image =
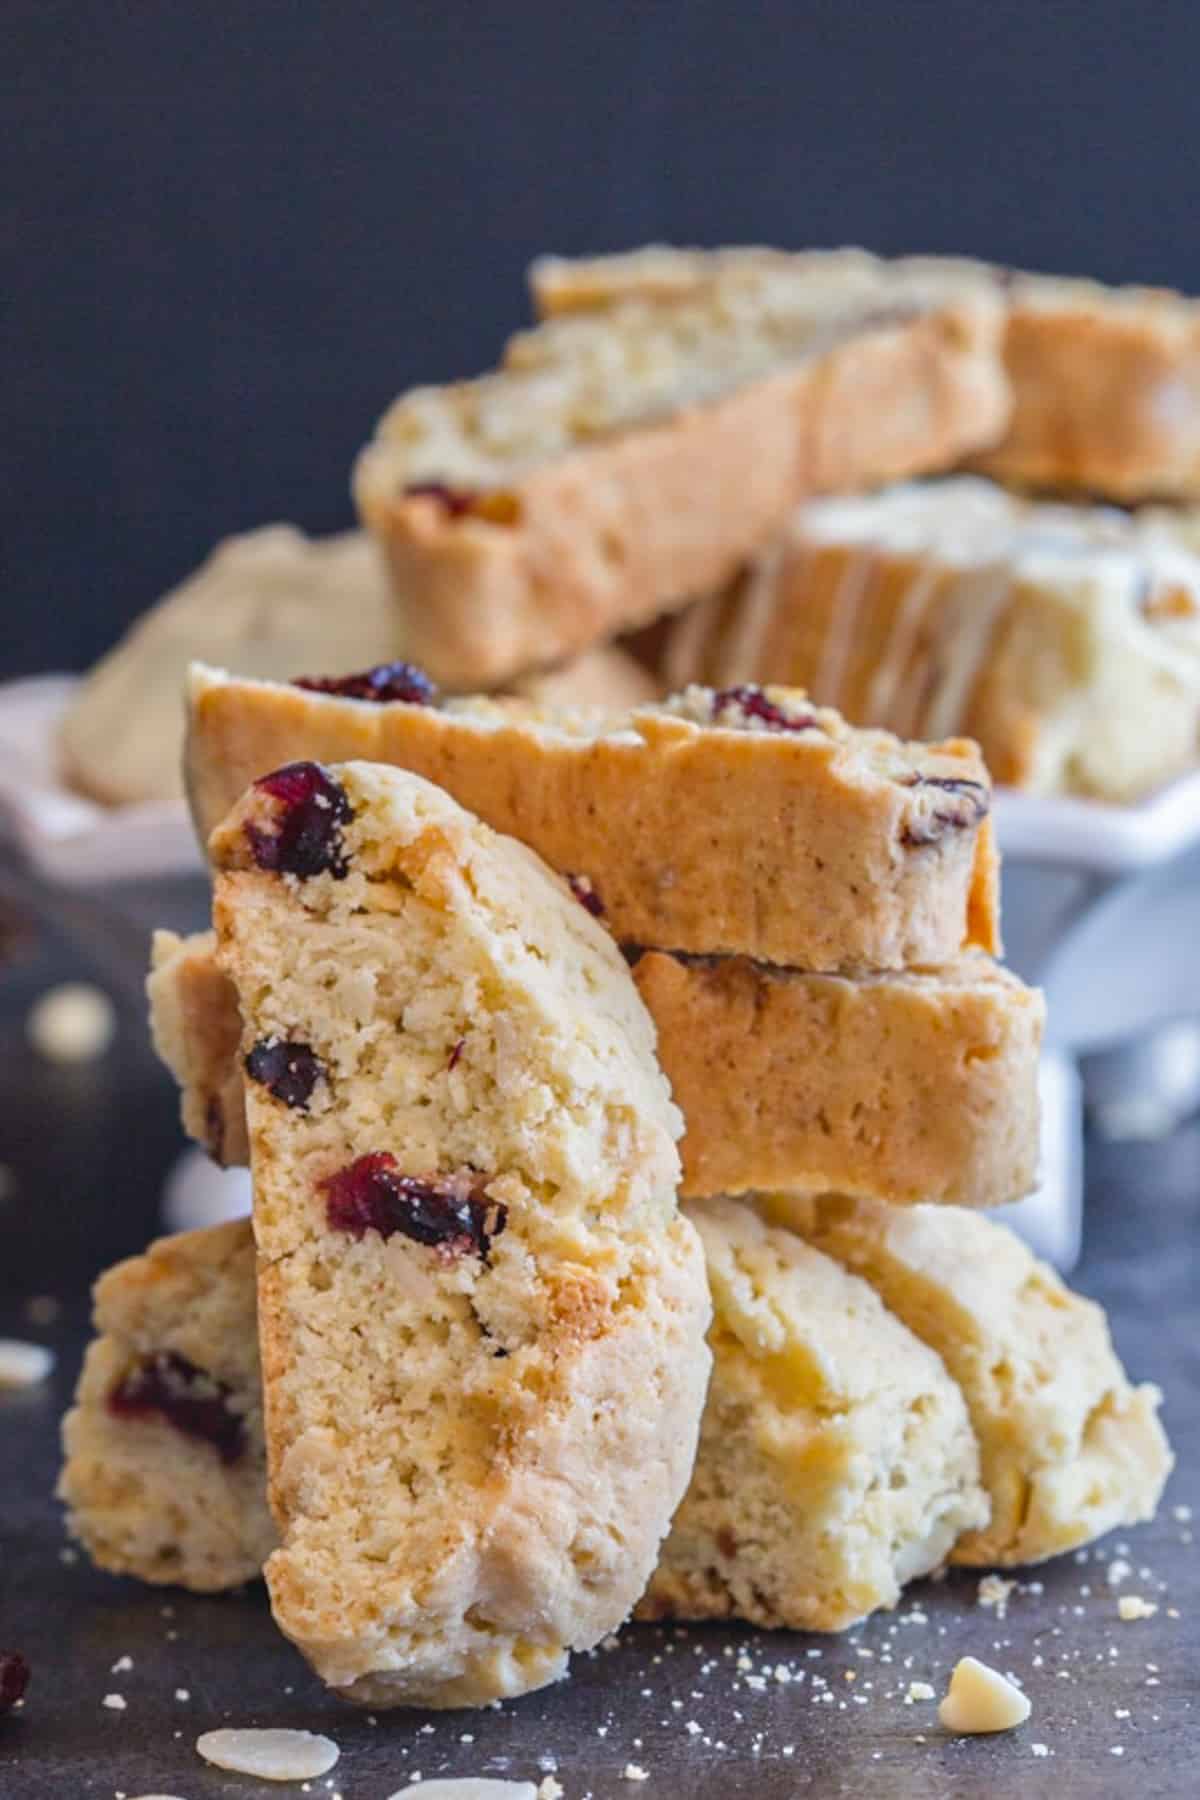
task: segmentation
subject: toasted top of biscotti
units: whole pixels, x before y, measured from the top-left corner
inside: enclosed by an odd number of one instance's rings
[[[956,305],[998,325],[1001,308],[986,283],[946,283],[932,266],[912,269],[853,251],[812,254],[800,266],[774,267],[762,279],[723,275],[672,294],[669,307],[634,290],[616,298],[602,317],[585,313],[555,318],[510,340],[498,371],[475,380],[411,390],[393,404],[359,461],[354,479],[358,500],[369,518],[375,500],[392,499],[413,488],[439,491],[444,504],[507,523],[504,496],[470,497],[515,480],[543,462],[609,435],[713,402],[736,388],[772,377],[858,332],[895,324],[906,316]]]

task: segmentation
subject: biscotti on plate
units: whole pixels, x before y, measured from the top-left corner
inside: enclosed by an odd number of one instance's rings
[[[1113,1529],[1152,1518],[1173,1460],[1157,1414],[1161,1393],[1150,1384],[1132,1386],[1115,1354],[1102,1308],[1074,1293],[1009,1230],[975,1214],[932,1206],[904,1208],[825,1195],[808,1201],[783,1196],[763,1202],[769,1217],[789,1223],[813,1245],[874,1286],[885,1306],[938,1355],[963,1393],[980,1449],[983,1482],[991,1501],[990,1521],[958,1539],[950,1560],[976,1566],[1029,1564],[1079,1546]]]
[[[890,265],[898,277],[950,295],[999,294],[1004,307],[1003,363],[1012,398],[1011,420],[1006,433],[971,459],[984,471],[1013,484],[1100,495],[1128,503],[1154,498],[1181,500],[1200,497],[1200,303],[1172,291],[1138,286],[1110,287],[1091,280],[1025,273],[958,258],[916,257]],[[593,313],[640,302],[679,304],[717,286],[724,288],[811,276],[826,253],[747,248],[701,251],[651,246],[632,252],[584,259],[540,258],[530,272],[535,301],[542,315]]]
[[[353,486],[362,521],[378,536],[390,562],[410,653],[447,686],[492,688],[526,666],[549,663],[648,620],[729,578],[807,493],[840,491],[942,468],[997,439],[1008,417],[1008,387],[998,360],[1001,302],[983,283],[949,295],[942,281],[857,253],[831,253],[765,280],[721,278],[667,306],[633,298],[598,316],[560,318],[512,339],[497,373],[448,387],[416,389],[397,400],[358,459]]]
[[[84,679],[64,716],[57,743],[63,774],[71,788],[113,806],[176,798],[182,793],[183,691],[187,666],[197,657],[219,662],[246,675],[290,678],[332,667],[362,667],[387,661],[401,653],[400,619],[379,554],[368,533],[354,531],[314,541],[290,525],[276,524],[224,540],[190,576],[142,618]]]
[[[792,1192],[839,1191],[905,1205],[926,1201],[982,1208],[1017,1199],[1031,1190],[1037,1178],[1039,1122],[1037,1070],[1044,1015],[1043,997],[980,952],[969,953],[938,969],[842,976],[776,968],[739,958],[689,958],[649,951],[636,960],[634,978],[658,1029],[658,1056],[685,1117],[683,1194],[694,1196],[780,1188]]]
[[[382,703],[230,678],[199,667],[191,673],[187,767],[193,815],[202,840],[246,782],[289,759],[362,759],[405,767],[437,783],[494,828],[519,838],[586,893],[587,902],[620,942],[682,951],[739,953],[813,969],[884,968],[944,962],[965,946],[998,947],[997,876],[987,771],[970,743],[906,744],[884,734],[851,731],[832,711],[815,709],[802,694],[781,689],[691,690],[662,704],[613,715],[481,699]]]
[[[844,977],[781,969],[740,958],[687,958],[647,951],[635,960],[634,979],[657,1029],[657,1056],[685,1116],[682,1193],[693,1195],[781,1188],[802,1192],[834,1189],[906,1204],[928,1200],[968,1206],[1003,1204],[1028,1192],[1036,1180],[1038,1139],[1037,1061],[1044,1016],[1043,996],[977,952],[936,970]],[[155,1046],[181,1085],[183,1127],[219,1161],[235,1165],[249,1158],[244,1109],[233,1045],[240,1041],[237,993],[215,959],[211,934],[156,933],[148,989]]]
[[[695,1470],[638,1613],[640,1617],[743,1618],[763,1626],[830,1631],[844,1628],[877,1608],[894,1606],[905,1583],[943,1563],[960,1534],[984,1524],[989,1509],[978,1480],[978,1451],[962,1397],[937,1356],[887,1311],[869,1286],[786,1230],[770,1229],[744,1205],[713,1199],[688,1208],[704,1242],[714,1305],[714,1366]]]
[[[704,600],[676,623],[665,656],[671,681],[747,682],[766,677],[799,684],[854,722],[916,736],[964,733],[978,741],[994,780],[1038,793],[1066,792],[1118,802],[1134,799],[1200,760],[1200,559],[1187,539],[1187,526],[1160,511],[1132,516],[1112,508],[1028,502],[976,477],[904,486],[869,497],[816,501],[799,508],[770,551],[723,594]]]
[[[276,1620],[330,1685],[367,1704],[474,1705],[539,1687],[562,1673],[570,1649],[592,1646],[626,1616],[643,1588],[691,1468],[708,1370],[708,1296],[699,1239],[676,1209],[678,1115],[653,1055],[653,1029],[617,947],[566,886],[523,846],[492,832],[419,776],[373,765],[301,763],[260,778],[212,836],[217,956],[238,996],[254,1204],[269,1496],[282,1541],[264,1569]]]
[[[94,1288],[96,1339],[88,1349],[75,1398],[63,1426],[64,1467],[57,1493],[67,1508],[67,1526],[100,1567],[154,1583],[177,1584],[199,1591],[219,1591],[256,1577],[277,1539],[266,1501],[260,1364],[255,1324],[255,1252],[249,1224],[241,1221],[164,1239],[105,1273]]]

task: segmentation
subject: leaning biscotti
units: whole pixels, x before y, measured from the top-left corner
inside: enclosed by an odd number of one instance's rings
[[[987,770],[970,743],[904,744],[884,734],[849,731],[839,717],[784,689],[692,690],[663,704],[612,716],[480,699],[383,704],[234,679],[199,666],[191,673],[187,770],[193,814],[201,840],[249,780],[291,759],[357,759],[405,767],[439,784],[492,827],[518,838],[574,882],[619,942],[685,951],[739,953],[814,970],[944,963],[965,946],[998,948],[997,877]]]
[[[941,468],[998,439],[1008,415],[1008,387],[999,363],[1000,302],[984,284],[947,297],[942,284],[858,253],[833,254],[759,285],[740,276],[664,306],[631,299],[601,316],[559,319],[513,338],[497,373],[448,387],[415,389],[395,402],[359,459],[353,480],[358,509],[389,557],[410,654],[447,686],[490,688],[527,666],[549,663],[641,623],[730,577],[806,493],[843,491]]]
[[[1042,996],[978,952],[937,970],[845,977],[779,969],[740,958],[699,959],[648,951],[635,960],[634,979],[657,1029],[658,1059],[685,1114],[682,1193],[690,1195],[782,1188],[805,1193],[830,1189],[909,1204],[927,1200],[974,1207],[1004,1203],[1028,1192],[1036,1179],[1038,1126],[1037,1063],[1044,1013]],[[214,958],[211,934],[185,938],[159,932],[147,985],[155,1045],[180,1084],[184,1128],[218,1160],[233,1165],[249,1158],[238,1067],[227,1046],[240,1041],[237,994]]]
[[[483,1703],[541,1686],[623,1620],[643,1589],[690,1471],[708,1373],[708,1298],[700,1242],[676,1208],[678,1115],[653,1056],[653,1030],[617,948],[561,881],[524,847],[489,830],[420,777],[378,766],[300,764],[258,780],[212,837],[217,955],[238,994],[254,1206],[269,1498],[282,1540],[264,1568],[276,1621],[331,1686],[369,1705]]]
[[[178,1584],[200,1592],[225,1590],[257,1576],[277,1537],[266,1504],[261,1381],[255,1322],[255,1254],[249,1224],[239,1222],[163,1239],[104,1274],[94,1289],[97,1338],[88,1349],[74,1402],[63,1423],[64,1467],[57,1493],[66,1506],[68,1528],[100,1567],[153,1583]]]
[[[958,1539],[951,1560],[976,1566],[1029,1564],[1079,1546],[1115,1528],[1152,1518],[1173,1460],[1157,1414],[1161,1395],[1152,1385],[1132,1386],[1115,1354],[1103,1309],[1071,1291],[1005,1227],[956,1209],[921,1206],[906,1209],[824,1195],[808,1201],[785,1197],[763,1202],[769,1217],[786,1221],[812,1244],[872,1285],[887,1308],[938,1354],[965,1397],[981,1454],[982,1479],[991,1500],[990,1521]]]
[[[989,1507],[978,1483],[978,1452],[963,1400],[938,1357],[882,1306],[870,1287],[787,1231],[767,1228],[749,1209],[730,1200],[711,1200],[688,1208],[703,1240],[714,1303],[714,1366],[695,1469],[638,1613],[642,1618],[743,1618],[762,1626],[829,1631],[842,1629],[880,1607],[894,1606],[905,1583],[942,1563],[961,1534],[985,1523]]]
[[[1024,273],[964,259],[918,257],[890,265],[904,278],[947,296],[998,294],[1004,307],[1003,363],[1012,398],[1011,420],[1003,436],[971,458],[979,469],[1011,484],[1105,496],[1126,503],[1155,498],[1180,500],[1200,498],[1200,304],[1173,291],[1134,286],[1110,287],[1094,281]],[[652,246],[630,253],[578,260],[544,257],[530,271],[535,300],[543,315],[595,313],[639,301],[677,305],[715,287],[758,286],[790,277],[811,279],[826,252],[791,253],[759,248],[695,251]]]
[[[685,1118],[683,1194],[696,1195],[782,1189],[795,1192],[838,1191],[905,1205],[926,1201],[984,1208],[1019,1198],[1035,1186],[1038,1154],[1038,1055],[1044,1018],[1043,996],[980,953],[970,953],[939,969],[847,977],[773,968],[741,958],[686,958],[648,951],[635,962],[634,977],[657,1027],[659,1057]]]
[[[1109,507],[1077,507],[1022,500],[979,478],[963,478],[900,487],[866,498],[811,502],[798,510],[771,549],[723,594],[703,600],[674,624],[665,657],[668,679],[726,684],[772,678],[800,685],[859,725],[881,727],[913,737],[965,734],[978,741],[994,780],[1040,793],[1069,792],[1116,802],[1129,801],[1184,770],[1200,758],[1200,563],[1182,525],[1160,512],[1132,516]]]

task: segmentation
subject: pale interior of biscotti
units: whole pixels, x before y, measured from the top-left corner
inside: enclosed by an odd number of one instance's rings
[[[431,818],[395,812],[396,777],[358,765],[340,771],[356,814],[344,837],[351,873],[300,882],[245,869],[218,879],[217,915],[246,1023],[245,1048],[274,1039],[308,1045],[324,1069],[307,1109],[290,1108],[247,1080],[259,1247],[268,1264],[261,1287],[273,1504],[286,1527],[291,1573],[306,1559],[316,1580],[289,1584],[293,1624],[315,1594],[337,1592],[361,1630],[386,1620],[428,1633],[486,1532],[487,1496],[524,1457],[535,1461],[546,1418],[569,1408],[571,1356],[643,1306],[656,1265],[646,1237],[673,1217],[677,1117],[651,1059],[651,1029],[613,944],[563,886],[517,845],[488,836],[485,855],[443,835],[444,797]],[[406,1236],[330,1229],[326,1182],[364,1155],[390,1154],[399,1174],[434,1183],[458,1176],[504,1215],[484,1245],[429,1247]],[[313,1637],[338,1631],[308,1612],[301,1629]],[[468,1623],[484,1635],[491,1628],[485,1601]],[[349,1566],[392,1578],[377,1592]],[[437,792],[403,778],[406,795]]]
[[[924,1206],[902,1209],[826,1195],[805,1203],[789,1197],[767,1202],[767,1211],[786,1218],[811,1242],[868,1281],[891,1311],[940,1356],[963,1393],[980,1446],[983,1481],[992,1501],[991,1522],[959,1543],[953,1560],[974,1563],[1035,1560],[1073,1546],[1152,1511],[1168,1465],[1165,1441],[1154,1419],[1156,1396],[1151,1388],[1132,1390],[1112,1346],[1104,1313],[1092,1302],[1073,1293],[1005,1227],[959,1208]],[[1129,1442],[1112,1426],[1128,1419]]]
[[[941,1563],[962,1531],[982,1523],[988,1508],[978,1485],[978,1453],[961,1398],[938,1359],[884,1309],[871,1289],[789,1232],[765,1227],[748,1208],[731,1201],[700,1201],[687,1208],[704,1241],[714,1302],[714,1370],[693,1482],[673,1522],[649,1605],[700,1616],[732,1614],[765,1623],[835,1630],[897,1599],[903,1583]]]
[[[266,1504],[261,1389],[255,1322],[253,1243],[248,1222],[240,1222],[167,1239],[104,1275],[97,1287],[97,1324],[102,1334],[88,1349],[73,1409],[64,1422],[65,1464],[58,1492],[68,1508],[68,1526],[101,1566],[148,1581],[179,1584],[202,1591],[223,1589],[256,1576],[276,1537]],[[200,1382],[219,1382],[226,1407],[243,1422],[243,1449],[235,1459],[224,1462],[215,1447],[152,1410],[135,1417],[113,1411],[111,1399],[122,1383],[149,1360],[172,1353],[187,1358]]]
[[[934,271],[900,271],[858,253],[815,260],[806,270],[776,269],[757,279],[714,283],[667,306],[630,298],[603,315],[566,315],[519,334],[508,343],[502,370],[474,381],[409,391],[389,410],[358,468],[359,493],[428,480],[477,486],[515,479],[535,465],[595,437],[716,399],[731,390],[789,367],[853,330],[880,324],[880,313],[895,308],[898,320],[945,297],[946,285]]]

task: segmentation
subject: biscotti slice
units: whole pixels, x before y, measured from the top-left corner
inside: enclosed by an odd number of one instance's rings
[[[943,1562],[957,1536],[981,1523],[988,1507],[978,1484],[978,1455],[960,1396],[936,1356],[886,1313],[868,1286],[788,1232],[769,1230],[744,1207],[715,1200],[695,1208],[718,1303],[711,1339],[714,1371],[695,1471],[641,1610],[648,1616],[739,1616],[762,1624],[835,1629],[895,1600],[903,1583]],[[92,1348],[66,1434],[68,1458],[60,1489],[73,1505],[71,1528],[100,1563],[146,1579],[211,1590],[255,1577],[276,1540],[267,1502],[255,1317],[254,1257],[250,1223],[184,1234],[119,1267],[100,1282],[106,1338]],[[184,1381],[173,1345],[183,1331],[191,1354]],[[151,1281],[162,1297],[152,1313],[140,1300]],[[147,1394],[140,1410],[123,1402],[129,1391]],[[124,1347],[133,1334],[139,1347],[132,1361]]]
[[[813,502],[799,509],[768,555],[726,593],[704,601],[676,624],[665,657],[670,680],[710,679],[722,684],[770,678],[798,683],[857,723],[920,737],[962,733],[977,740],[995,780],[1040,793],[1067,792],[1119,802],[1132,800],[1200,759],[1200,558],[1158,513],[1142,519],[1110,508],[1030,502],[974,477],[904,486],[867,498]]]
[[[1037,1069],[1044,1014],[1042,995],[977,951],[935,970],[843,977],[774,968],[742,958],[687,958],[649,951],[635,961],[635,981],[656,1023],[660,1060],[685,1118],[683,1194],[698,1195],[777,1189],[804,1193],[830,1189],[904,1205],[927,1201],[985,1208],[1030,1192],[1037,1178],[1039,1127]]]
[[[65,1464],[57,1492],[68,1508],[68,1528],[100,1567],[154,1583],[177,1584],[199,1591],[218,1591],[257,1577],[277,1538],[266,1502],[261,1385],[255,1322],[255,1256],[249,1223],[241,1221],[162,1240],[104,1274],[94,1289],[97,1337],[87,1352],[73,1407],[63,1422]]]
[[[899,278],[951,295],[998,292],[1004,302],[1003,361],[1014,404],[1007,433],[971,459],[987,473],[1013,484],[1105,496],[1128,504],[1153,497],[1178,500],[1200,498],[1200,303],[1173,291],[1139,286],[1109,287],[1092,280],[1031,274],[959,258],[916,257],[890,264]],[[785,252],[755,247],[702,251],[650,246],[642,250],[579,260],[545,257],[533,264],[531,282],[537,307],[544,316],[622,308],[634,300],[678,304],[712,289],[809,278],[827,252]]]
[[[962,1398],[938,1357],[886,1311],[870,1287],[784,1229],[770,1229],[746,1207],[728,1200],[694,1202],[688,1210],[703,1238],[714,1302],[713,1374],[693,1479],[677,1513],[638,1616],[687,1618],[738,1617],[769,1627],[839,1631],[879,1607],[894,1606],[905,1583],[942,1563],[961,1534],[984,1525],[989,1507],[978,1483],[978,1452]]]
[[[613,715],[482,699],[383,703],[236,679],[200,666],[191,672],[187,770],[193,814],[202,841],[247,782],[288,759],[361,759],[402,766],[435,781],[486,822],[526,843],[586,893],[588,903],[620,942],[693,952],[734,952],[813,970],[943,963],[965,946],[998,948],[998,893],[988,774],[974,746],[961,740],[922,745],[849,729],[835,712],[814,708],[800,692],[774,688],[692,689],[661,704]]]
[[[1091,1541],[1109,1530],[1152,1518],[1173,1461],[1157,1412],[1161,1396],[1153,1385],[1132,1386],[1115,1354],[1103,1309],[1071,1291],[1004,1226],[957,1209],[924,1206],[902,1209],[832,1196],[803,1201],[783,1196],[764,1202],[770,1217],[790,1223],[810,1243],[871,1284],[887,1308],[938,1354],[963,1392],[980,1449],[983,1482],[991,1498],[991,1521],[959,1539],[951,1560],[976,1566],[1030,1564]]]
[[[186,670],[196,656],[219,662],[245,675],[289,678],[330,667],[357,668],[396,658],[401,648],[401,622],[377,547],[364,531],[311,540],[293,527],[278,523],[223,541],[197,570],[141,618],[83,680],[62,720],[58,747],[64,777],[71,786],[102,803],[115,806],[176,798],[182,793],[183,693]]]
[[[550,663],[650,619],[730,577],[806,493],[846,490],[948,466],[1001,435],[1010,401],[998,354],[1001,303],[985,284],[947,296],[940,281],[910,276],[862,253],[833,254],[758,286],[740,278],[727,288],[719,280],[669,306],[632,300],[601,315],[558,319],[512,339],[499,370],[478,380],[412,390],[393,404],[357,461],[353,488],[362,520],[376,534],[390,561],[410,652],[446,686],[493,688],[526,666]]]
[[[391,768],[303,763],[260,778],[212,837],[219,958],[239,995],[252,1173],[270,1501],[282,1541],[264,1569],[277,1622],[330,1685],[367,1704],[473,1705],[536,1688],[562,1674],[569,1650],[593,1645],[626,1616],[643,1588],[691,1467],[708,1370],[708,1297],[699,1240],[676,1210],[678,1116],[653,1057],[653,1030],[616,945],[528,849],[487,829],[425,780]]]
[[[937,970],[850,978],[779,969],[742,958],[685,958],[650,951],[636,957],[633,976],[658,1030],[658,1058],[686,1118],[682,1191],[688,1195],[780,1188],[803,1193],[833,1189],[905,1204],[931,1201],[983,1208],[1019,1198],[1036,1183],[1038,1151],[1037,1065],[1045,1009],[1041,993],[975,952]],[[225,1048],[239,1037],[237,992],[214,960],[212,936],[157,933],[148,988],[155,1045],[181,1086],[183,1127],[219,1161],[234,1165],[248,1160],[245,1114],[235,1066]]]

